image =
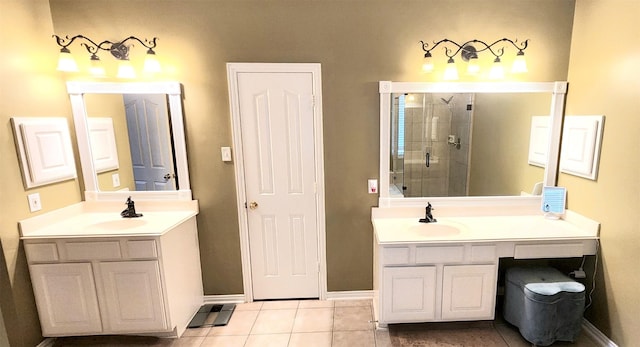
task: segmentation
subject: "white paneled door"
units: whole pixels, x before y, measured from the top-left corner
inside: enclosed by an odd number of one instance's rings
[[[124,98],[131,155],[136,191],[159,191],[176,189],[173,158],[166,95],[162,94],[146,94],[142,95],[132,94],[125,94]]]
[[[313,76],[311,72],[270,72],[266,73],[242,72],[237,74],[238,101],[241,130],[251,271],[253,299],[315,298],[319,296],[318,220],[316,186],[316,167],[314,131]]]

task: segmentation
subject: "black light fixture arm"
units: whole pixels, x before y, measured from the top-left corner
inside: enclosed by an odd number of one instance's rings
[[[421,41],[423,51],[425,51],[425,58],[431,57],[431,51],[441,44],[445,44],[449,43],[457,48],[451,49],[445,46],[445,54],[448,58],[452,58],[461,52],[474,55],[473,54],[487,50],[489,51],[497,58],[501,57],[504,53],[504,47],[494,49],[494,46],[502,42],[507,42],[514,46],[519,52],[523,52],[527,48],[529,40],[525,40],[518,45],[518,41],[505,38],[500,39],[490,44],[483,41],[475,39],[467,41],[462,44],[456,42],[445,38],[437,42],[434,42],[432,47],[430,49],[428,43]],[[480,44],[484,48],[476,48],[473,44]],[[470,46],[474,48],[467,49]]]
[[[51,35],[56,39],[57,43],[60,47],[65,48],[72,44],[75,40],[80,38],[85,39],[86,39],[95,45],[95,43],[89,39],[84,37],[83,35],[78,35],[71,37],[70,39],[68,35],[64,37],[64,38],[54,34],[55,35]]]
[[[125,43],[128,41],[133,40],[137,41],[147,49],[147,54],[156,54],[153,50],[156,46],[157,36],[150,40],[144,39],[144,41],[134,36],[130,36],[119,42],[114,42],[107,40],[97,43],[91,39],[83,35],[77,35],[69,38],[69,36],[61,37],[57,35],[52,35],[55,37],[57,44],[61,47],[61,51],[65,52],[69,52],[67,47],[72,44],[76,40],[82,40],[87,41],[81,43],[93,57],[97,57],[97,53],[101,50],[109,51],[114,57],[120,60],[128,60],[129,48]]]

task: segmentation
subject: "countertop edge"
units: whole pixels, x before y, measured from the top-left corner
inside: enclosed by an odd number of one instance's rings
[[[114,220],[120,218],[119,213],[125,206],[120,202],[89,202],[85,201],[47,212],[43,214],[18,221],[18,226],[21,240],[32,239],[60,238],[99,237],[105,237],[160,236],[175,227],[196,216],[199,212],[198,200],[178,201],[146,201],[136,202],[136,209],[138,213],[167,211],[182,212],[180,211],[189,212],[185,216],[177,220],[160,232],[144,233],[135,233],[127,232],[123,233],[93,234],[39,234],[38,230],[49,227],[53,224],[62,223],[65,219],[69,219],[84,213],[114,213]]]
[[[537,242],[535,243],[546,242],[577,241],[594,240],[598,240],[598,236],[572,237],[555,237],[557,238],[549,237],[537,238],[533,237],[529,238],[498,238],[476,239],[469,238],[453,240],[409,240],[387,241],[380,241],[376,234],[376,243],[380,245],[396,245],[419,244],[450,244],[473,243],[485,243],[508,242]]]
[[[398,224],[409,219],[415,219],[422,218],[401,210],[391,213],[374,208],[372,212],[372,223],[376,241],[379,245],[410,244],[438,244],[497,242],[550,242],[595,240],[599,239],[599,223],[572,211],[568,211],[558,222],[561,223],[560,232],[556,235],[550,232],[537,235],[533,233],[509,235],[509,230],[500,230],[496,233],[484,233],[487,228],[484,221],[480,222],[477,230],[472,230],[464,236],[457,235],[449,238],[440,236],[411,238],[402,228],[389,230],[388,224],[380,231],[376,222],[386,220],[398,220]],[[471,218],[475,219],[494,218],[516,218],[521,217],[529,219],[538,217],[544,219],[543,215],[526,213],[521,215],[477,215],[471,216],[461,215],[442,218],[458,218],[462,219]],[[512,223],[507,224],[510,228],[514,227]],[[501,224],[494,221],[496,226]],[[565,233],[563,229],[569,231]],[[467,227],[473,228],[468,224]]]

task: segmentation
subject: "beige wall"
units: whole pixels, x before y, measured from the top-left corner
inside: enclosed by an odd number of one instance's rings
[[[0,305],[11,346],[34,346],[41,341],[40,329],[23,248],[19,241],[18,220],[81,201],[79,186],[76,180],[25,190],[23,186],[9,118],[13,116],[67,116],[71,127],[70,107],[63,79],[55,70],[57,54],[51,40],[52,24],[48,1],[40,0],[1,0],[0,5],[0,97],[0,121],[1,125],[0,148],[0,272]],[[43,212],[29,213],[26,195],[35,192],[40,192]]]
[[[569,73],[570,83],[567,104],[567,115],[605,115],[605,121],[599,171],[597,182],[562,174],[559,178],[559,184],[568,187],[568,207],[601,222],[601,248],[593,307],[586,312],[587,318],[620,346],[634,346],[640,344],[640,295],[640,277],[637,276],[640,250],[640,215],[637,210],[640,205],[640,140],[638,133],[640,126],[640,60],[640,32],[637,25],[640,3],[636,0],[578,0],[576,7]],[[588,272],[593,268],[591,263]]]
[[[475,98],[473,133],[473,146],[471,151],[470,190],[470,195],[474,196],[497,195],[519,195],[522,191],[531,192],[534,184],[543,180],[544,176],[544,168],[528,164],[528,156],[531,121],[531,116],[544,116],[549,114],[551,99],[551,93],[522,95],[507,93],[500,94],[477,94]]]
[[[2,313],[2,309],[0,305],[0,346],[9,346],[9,342],[4,322],[4,319]]]

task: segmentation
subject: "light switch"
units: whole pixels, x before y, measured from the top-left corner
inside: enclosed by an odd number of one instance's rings
[[[221,149],[222,161],[227,162],[228,162],[232,161],[231,152],[231,148],[229,147],[221,147]]]
[[[120,182],[119,175],[120,174],[116,173],[112,175],[113,188],[114,187],[118,187],[120,186]]]
[[[368,193],[370,194],[374,194],[378,193],[378,183],[377,179],[369,179],[368,182]]]

